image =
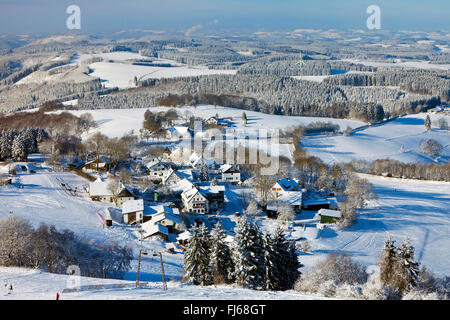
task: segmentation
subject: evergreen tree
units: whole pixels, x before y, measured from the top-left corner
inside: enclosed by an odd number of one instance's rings
[[[279,273],[283,270],[279,270],[278,256],[277,254],[275,240],[269,235],[267,233],[264,237],[264,253],[266,271],[265,275],[264,288],[266,290],[274,291],[279,290],[279,287],[282,275]]]
[[[232,254],[235,267],[234,277],[238,285],[248,288],[255,289],[260,289],[265,287],[264,281],[265,277],[264,252],[264,245],[262,236],[258,227],[251,223],[245,216],[240,218],[239,218],[233,243],[233,254]]]
[[[380,272],[380,279],[383,285],[390,286],[394,287],[396,268],[398,261],[397,249],[395,246],[395,241],[391,240],[389,235],[385,242],[381,255],[379,264]]]
[[[414,260],[414,247],[411,246],[409,242],[409,238],[406,238],[402,244],[402,245],[398,250],[399,261],[399,265],[401,273],[402,283],[403,285],[401,289],[408,290],[417,285],[417,279],[420,272],[419,266],[418,262]]]
[[[26,161],[27,157],[27,147],[26,142],[23,136],[22,135],[18,135],[14,140],[12,145],[11,156],[17,161]]]
[[[210,257],[209,248],[210,243],[207,230],[204,224],[200,227],[192,227],[193,234],[189,242],[188,242],[184,256],[184,262],[185,280],[195,285],[210,285],[212,281],[212,275],[209,262]]]
[[[427,114],[425,121],[425,127],[427,131],[430,131],[431,129],[431,120],[429,115]]]
[[[210,267],[213,273],[214,283],[231,282],[232,280],[230,277],[234,270],[233,262],[231,257],[231,253],[230,249],[226,243],[225,244],[226,233],[219,222],[215,226],[211,232]]]
[[[298,269],[302,267],[298,259],[296,252],[295,243],[287,240],[283,231],[281,228],[277,228],[271,236],[266,236],[265,246],[266,268],[266,289],[271,290],[287,290],[292,288],[300,273]]]

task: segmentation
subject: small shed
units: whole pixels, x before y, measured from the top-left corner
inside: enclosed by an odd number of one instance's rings
[[[323,208],[319,210],[318,213],[321,218],[320,223],[324,223],[322,224],[329,223],[334,223],[338,220],[342,218],[342,212],[337,210],[325,209],[323,209]]]
[[[187,245],[188,241],[192,236],[192,234],[191,232],[186,230],[178,235],[177,240],[179,244],[184,246]]]

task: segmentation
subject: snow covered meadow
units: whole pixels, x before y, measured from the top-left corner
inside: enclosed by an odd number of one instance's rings
[[[450,132],[447,130],[440,130],[434,127],[432,131],[427,131],[424,126],[426,114],[421,114],[407,115],[381,125],[374,125],[370,127],[359,130],[348,136],[308,136],[302,140],[302,146],[306,148],[310,154],[320,157],[325,162],[330,164],[334,162],[346,162],[360,159],[365,160],[388,159],[386,158],[402,161],[406,163],[411,162],[432,163],[436,161],[428,156],[420,152],[419,143],[421,139],[433,139],[439,142],[443,147],[443,151],[439,162],[446,163],[450,158]],[[431,114],[429,118],[433,121],[443,117],[449,121],[450,117],[437,114]]]
[[[172,65],[171,67],[163,66],[157,66],[135,65],[125,62],[133,60],[148,59],[150,58],[132,52],[113,52],[109,53],[89,54],[77,55],[72,62],[74,64],[79,64],[95,57],[104,59],[100,62],[89,63],[89,68],[94,71],[88,75],[94,77],[101,78],[107,88],[117,87],[121,89],[133,87],[133,80],[135,76],[139,80],[194,76],[218,74],[235,74],[237,70],[224,70],[208,69],[207,67],[195,66],[188,66],[165,59],[154,59],[154,64],[168,64]]]

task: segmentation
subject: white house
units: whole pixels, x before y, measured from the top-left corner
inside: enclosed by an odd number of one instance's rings
[[[93,182],[89,182],[89,195],[92,200],[97,201],[103,201],[107,202],[114,203],[120,207],[124,202],[128,200],[132,200],[135,198],[131,190],[124,185],[120,182],[117,185],[117,190],[111,190],[110,185],[110,181],[105,180],[99,177],[98,179]]]
[[[235,184],[236,184],[240,182],[241,176],[240,172],[237,168],[232,165],[228,164],[222,164],[224,165],[220,166],[219,171],[221,175],[221,181],[224,182],[229,182]]]
[[[175,127],[170,127],[167,129],[168,135],[169,138],[174,140],[185,139],[190,139],[192,136],[190,128],[186,126],[173,126]]]
[[[185,189],[181,194],[181,198],[186,212],[195,213],[205,214],[209,212],[209,204],[207,198],[202,194],[200,192],[196,187],[192,185],[191,189]]]
[[[122,215],[124,223],[130,224],[143,223],[152,220],[157,216],[162,214],[166,214],[174,216],[178,216],[180,211],[176,208],[172,208],[162,203],[149,205],[145,204],[143,199],[139,199],[137,200],[130,200],[123,203],[122,208]]]
[[[169,186],[174,185],[180,182],[182,179],[175,169],[174,171],[171,167],[165,176],[163,176],[162,181],[163,184]]]
[[[195,153],[192,153],[189,159],[190,162],[192,167],[196,169],[200,169],[203,166],[205,166],[209,168],[214,168],[215,166],[215,161],[206,159],[202,156],[194,152]]]
[[[161,180],[168,174],[170,169],[171,169],[170,165],[157,159],[152,160],[146,164],[147,171],[149,178],[153,180],[157,180],[157,179]]]
[[[277,198],[289,191],[296,191],[300,190],[300,187],[298,181],[299,180],[287,178],[282,178],[284,179],[281,179],[272,186],[271,191],[273,195]]]

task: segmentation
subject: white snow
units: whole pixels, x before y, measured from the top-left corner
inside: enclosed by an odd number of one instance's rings
[[[180,77],[187,77],[217,74],[235,74],[237,70],[227,70],[211,69],[201,66],[189,66],[181,64],[171,60],[151,58],[157,63],[170,63],[173,67],[162,67],[138,65],[134,65],[129,63],[124,63],[128,60],[151,59],[137,53],[129,52],[112,52],[110,53],[84,54],[76,57],[71,63],[78,64],[94,57],[102,57],[104,61],[89,64],[89,68],[93,70],[89,75],[103,80],[106,87],[113,88],[111,87],[126,88],[135,86],[132,82],[135,76],[138,80]]]
[[[358,64],[362,64],[367,66],[382,67],[405,67],[409,68],[428,69],[436,69],[445,71],[450,69],[450,64],[433,64],[428,61],[403,61],[401,60],[394,63],[388,62],[377,62],[361,60],[353,59],[344,59],[342,60]]]
[[[1,290],[3,290],[3,283],[13,284],[13,292],[9,295],[0,291],[0,300],[14,300],[18,299],[35,300],[56,300],[56,293],[60,293],[60,300],[77,300],[81,299],[98,300],[123,300],[127,299],[140,300],[150,299],[155,300],[163,299],[176,300],[205,300],[209,299],[220,300],[321,300],[328,298],[315,295],[302,294],[292,290],[280,292],[259,291],[241,288],[234,285],[206,286],[194,286],[172,281],[167,282],[168,290],[164,292],[160,274],[158,280],[151,282],[141,281],[139,289],[135,287],[135,281],[127,281],[81,277],[79,289],[72,292],[66,289],[73,289],[74,276],[53,274],[35,270],[0,267],[0,278]]]
[[[275,129],[284,130],[300,125],[307,125],[312,122],[320,121],[325,122],[329,121],[339,125],[343,130],[348,126],[355,128],[366,124],[362,122],[351,120],[327,118],[274,115],[240,109],[209,105],[200,105],[196,107],[187,106],[176,108],[180,116],[183,117],[187,111],[194,116],[204,119],[217,115],[222,118],[226,118],[231,117],[234,124],[230,129],[238,131],[242,129],[249,134],[253,133],[258,129],[267,130]],[[79,116],[84,113],[91,113],[98,126],[83,137],[89,137],[98,131],[110,137],[120,137],[132,130],[137,133],[142,126],[144,114],[147,109],[144,108],[140,109],[104,109],[67,111]],[[165,107],[153,107],[148,110],[153,112],[166,111],[171,108]],[[247,124],[244,129],[241,125],[241,118],[244,111],[247,116]]]
[[[309,153],[320,158],[327,163],[340,162],[346,162],[359,159],[368,160],[372,160],[389,158],[405,162],[420,162],[431,163],[435,160],[421,153],[419,145],[421,139],[435,139],[444,147],[440,162],[447,162],[450,157],[450,151],[449,147],[450,137],[450,131],[435,128],[427,132],[424,125],[426,114],[422,113],[402,117],[381,125],[375,125],[361,130],[354,133],[349,136],[307,136],[302,139],[302,146],[307,148]],[[450,117],[439,114],[431,114],[429,118],[433,121],[443,117],[450,122]],[[403,153],[400,147],[403,145]]]
[[[376,264],[388,232],[399,246],[405,237],[409,237],[415,249],[416,259],[422,264],[440,276],[448,275],[450,271],[448,264],[450,257],[450,239],[449,235],[450,225],[449,213],[450,193],[450,183],[446,182],[421,181],[379,177],[367,175],[360,175],[373,183],[379,199],[372,201],[368,207],[361,210],[357,217],[357,221],[355,225],[348,229],[337,231],[333,228],[326,228],[320,231],[318,240],[310,240],[313,255],[300,255],[300,261],[310,268],[319,258],[323,258],[331,251],[345,252],[366,265],[372,265]]]

